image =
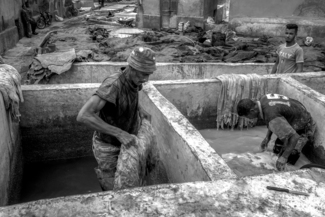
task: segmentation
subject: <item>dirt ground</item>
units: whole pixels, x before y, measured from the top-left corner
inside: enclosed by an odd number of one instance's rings
[[[284,43],[284,38],[278,37],[268,37],[254,38],[237,36],[228,40],[224,44],[221,38],[221,43],[217,42],[221,37],[226,37],[224,33],[216,36],[211,36],[212,32],[204,32],[201,28],[192,27],[187,31],[182,34],[179,31],[170,29],[154,30],[141,30],[134,28],[130,28],[123,26],[105,24],[87,21],[84,16],[77,19],[67,21],[63,27],[57,30],[58,32],[49,39],[48,44],[55,44],[56,51],[60,51],[69,48],[75,48],[76,53],[83,50],[87,50],[92,52],[92,57],[82,61],[103,61],[124,62],[134,47],[142,45],[153,49],[157,55],[157,62],[220,62],[243,63],[274,63],[276,60],[276,49],[280,44]],[[320,44],[315,43],[311,46],[304,45],[304,38],[298,38],[297,42],[303,48],[305,55],[304,71],[318,71],[325,70],[325,47]],[[126,34],[113,34],[117,30],[122,28]],[[138,33],[132,33],[137,29]]]
[[[191,26],[183,34],[174,29],[163,29],[159,30],[143,29],[142,30],[119,24],[114,17],[107,18],[106,11],[100,13],[95,11],[61,22],[56,22],[46,29],[39,31],[39,35],[32,38],[30,42],[24,38],[19,42],[15,48],[6,52],[4,57],[7,62],[15,67],[22,73],[26,71],[32,60],[35,50],[44,35],[50,31],[55,31],[44,46],[42,53],[51,52],[59,52],[74,48],[78,57],[78,51],[82,54],[88,54],[82,58],[78,58],[76,62],[80,61],[99,62],[104,61],[125,62],[129,54],[133,48],[140,45],[149,47],[155,51],[157,55],[157,62],[219,62],[242,63],[274,63],[276,59],[276,48],[285,40],[280,37],[270,37],[266,36],[258,38],[243,37],[229,34],[220,27],[215,27],[215,32],[223,32],[214,34],[213,31],[206,32],[199,28]],[[298,43],[303,48],[305,58],[304,71],[320,71],[325,70],[325,46],[315,43],[310,46],[305,46],[303,38],[299,38]]]

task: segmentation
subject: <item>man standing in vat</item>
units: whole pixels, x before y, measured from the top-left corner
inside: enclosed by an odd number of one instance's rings
[[[127,61],[129,65],[125,68],[121,68],[121,71],[106,78],[92,97],[87,101],[78,114],[77,121],[85,124],[96,131],[93,136],[93,149],[94,155],[98,163],[98,167],[95,170],[101,186],[103,190],[109,190],[113,189],[114,183],[114,179],[119,153],[120,153],[121,145],[128,146],[134,145],[137,133],[140,128],[143,117],[151,121],[151,116],[140,107],[138,100],[138,93],[142,88],[142,84],[148,81],[149,77],[156,69],[155,54],[151,49],[143,47],[133,49]]]
[[[285,36],[286,43],[283,44],[279,46],[276,52],[278,56],[275,64],[272,69],[271,74],[276,74],[303,72],[303,67],[304,59],[303,50],[296,42],[296,38],[298,30],[298,26],[295,24],[287,24],[285,32]]]
[[[258,101],[254,101],[250,99],[243,99],[238,102],[237,109],[238,115],[251,119],[260,118],[265,121],[268,129],[266,137],[261,144],[261,150],[265,152],[273,132],[277,137],[273,151],[274,153],[278,155],[276,166],[279,171],[284,170],[286,163],[294,165],[299,158],[302,150],[308,141],[313,144],[316,125],[311,116],[303,104],[298,101],[279,94],[267,94]]]

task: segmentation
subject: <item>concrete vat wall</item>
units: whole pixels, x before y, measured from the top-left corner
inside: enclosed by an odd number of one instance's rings
[[[37,85],[23,86],[23,92],[25,101],[22,105],[20,110],[22,115],[21,124],[23,151],[26,163],[79,157],[92,155],[91,144],[91,140],[93,131],[75,121],[79,110],[97,88],[100,84],[66,84],[64,85]],[[153,87],[143,91],[140,102],[146,110],[152,114],[153,120],[153,124],[157,132],[158,146],[164,151],[162,155],[162,161],[166,168],[169,180],[173,182],[200,181],[198,180],[213,180],[217,177],[224,177],[229,174],[233,175],[229,168],[224,162],[216,153],[212,154],[211,159],[205,159],[206,166],[202,165],[201,159],[206,158],[208,155],[201,157],[196,154],[203,152],[200,150],[193,150],[188,147],[187,140],[180,136],[180,132],[174,130],[170,120],[156,107],[158,103],[162,107],[161,103],[163,99],[159,92]],[[186,119],[172,106],[170,113],[174,114],[178,112],[177,118],[186,121]],[[208,145],[202,137],[201,140],[196,141],[196,146],[204,142]],[[188,128],[189,122],[182,129]],[[211,153],[204,149],[204,153]],[[223,166],[216,166],[217,162]],[[151,92],[154,89],[156,93]],[[192,125],[192,130],[195,130]],[[211,170],[215,172],[208,172]]]
[[[207,79],[205,80],[168,81],[158,81],[154,82],[157,88],[162,94],[165,97],[176,106],[179,111],[198,129],[211,128],[215,127],[217,101],[218,95],[221,89],[221,82],[214,79]],[[298,100],[304,104],[315,120],[317,124],[316,140],[314,146],[305,149],[306,156],[313,162],[325,165],[325,129],[324,125],[325,119],[325,96],[298,82],[287,75],[268,75],[264,77],[268,82],[268,93],[279,93]],[[310,74],[322,74],[320,73],[307,73]],[[305,78],[310,77],[306,73]],[[301,74],[302,77],[305,74]]]
[[[91,144],[91,140],[93,131],[76,121],[76,117],[81,107],[94,92],[98,88],[99,84],[84,84],[82,85],[49,85],[37,86],[39,85],[22,86],[24,97],[24,103],[21,104],[20,109],[22,115],[20,124],[21,130],[23,151],[26,163],[31,162],[50,160],[73,158],[92,155]]]
[[[20,191],[20,179],[22,171],[21,148],[21,144],[19,132],[19,124],[10,120],[10,114],[5,108],[3,98],[1,93],[0,96],[0,169],[1,173],[0,178],[0,206],[4,206],[17,201]]]
[[[254,73],[263,75],[271,72],[273,64],[244,63],[179,63],[157,63],[157,70],[150,76],[150,80],[166,80],[189,79],[196,79],[213,78],[222,74],[245,74]],[[68,71],[59,75],[54,74],[51,78],[49,82],[51,84],[84,83],[101,83],[106,77],[119,71],[121,67],[125,67],[128,63],[101,62],[103,63],[79,63],[73,64],[72,68]],[[46,82],[40,82],[43,84]]]
[[[308,73],[308,75],[292,76],[293,78],[299,82],[304,84],[322,94],[325,94],[325,74],[323,73]]]
[[[319,93],[303,84],[290,77],[286,78],[282,78],[279,85],[279,92],[289,97],[294,98],[298,100],[303,103],[312,116],[317,125],[317,127],[314,146],[304,150],[307,157],[312,161],[321,164],[325,165],[325,126],[324,128],[325,122],[325,96]]]
[[[205,1],[197,0],[174,0],[170,1],[166,0],[143,0],[141,5],[139,2],[139,8],[137,18],[137,23],[139,27],[150,28],[159,28],[167,26],[170,28],[177,28],[179,22],[184,21],[186,22],[190,20],[191,24],[203,27],[203,22]],[[169,12],[166,11],[166,17],[163,18],[161,13],[163,4],[167,4],[166,8]]]
[[[219,216],[236,217],[240,216],[251,217],[271,216],[278,217],[282,216],[295,217],[321,217],[325,216],[324,202],[325,200],[325,174],[324,170],[318,169],[310,169],[298,171],[247,177],[239,179],[223,179],[211,182],[202,182],[174,184],[136,188],[120,191],[112,191],[35,201],[8,207],[0,207],[0,217],[40,216],[63,217],[70,216],[163,216],[167,217],[188,216]],[[307,192],[309,197],[274,191],[270,191],[266,190],[265,186],[275,186]]]
[[[159,150],[164,161],[165,168],[166,168],[169,180],[173,183],[204,180],[206,181],[235,177],[234,174],[224,161],[210,146],[201,135],[187,119],[177,110],[175,106],[168,101],[155,87],[156,85],[159,89],[160,82],[153,82],[144,86],[143,95],[142,93],[140,102],[148,112],[152,114],[152,122],[157,134],[158,141],[160,141]]]
[[[161,133],[169,140],[168,160],[175,162],[176,157],[170,155],[184,151],[175,149],[175,142],[189,145],[181,146],[188,154],[187,147],[200,162],[201,166],[214,182],[202,182],[161,185],[117,191],[73,196],[32,202],[13,206],[0,208],[0,216],[21,216],[26,214],[38,216],[45,215],[53,216],[94,215],[158,215],[171,216],[213,214],[211,215],[237,216],[244,213],[248,216],[262,216],[266,213],[272,216],[310,216],[321,217],[325,215],[324,202],[324,171],[316,169],[248,177],[237,179],[229,173],[222,173],[226,168],[217,171],[214,167],[223,166],[223,161],[217,154],[213,153],[208,145],[200,135],[176,109],[169,101],[158,92],[157,87],[162,92],[163,81],[155,81],[145,85],[140,97],[140,101],[147,111],[153,114],[153,124],[156,129],[170,127],[173,135]],[[316,104],[324,96],[299,83],[285,75],[270,75],[266,77],[270,83],[271,88],[279,86],[276,91],[283,94],[288,93],[300,95],[307,94],[311,98],[316,97]],[[309,193],[309,198],[295,195],[264,190],[267,185],[289,188]],[[205,80],[209,83],[219,84],[217,80]],[[229,174],[228,178],[219,175],[221,174]],[[68,85],[71,87],[80,87],[80,85]],[[197,85],[196,92],[200,86],[203,91],[203,86]],[[312,100],[304,102],[312,104]],[[165,89],[171,88],[169,84]],[[187,86],[193,86],[193,82]],[[56,85],[58,87],[67,85]],[[197,163],[196,168],[200,168]],[[323,109],[319,106],[318,110]]]
[[[138,0],[138,12],[136,16],[136,22],[138,27],[141,28],[160,28],[161,26],[160,7],[160,0]]]
[[[0,55],[5,51],[15,46],[19,39],[19,32],[17,31],[23,32],[22,24],[20,20],[20,12],[22,3],[21,0],[1,0],[0,3]],[[19,29],[17,28],[16,23],[21,27]]]
[[[289,17],[294,15],[297,8],[306,0],[271,0],[273,1],[265,0],[244,0],[246,1],[238,0],[230,0],[230,19],[237,17],[257,17],[264,18]]]
[[[198,129],[214,128],[216,127],[217,109],[217,100],[222,87],[221,81],[217,79],[203,79],[199,80],[170,81],[161,81],[153,82],[162,95],[166,97],[170,102],[174,104],[181,113]],[[279,78],[273,78],[265,77],[267,80],[268,92],[277,92],[278,88]]]
[[[325,36],[325,31],[324,29],[325,23],[324,19],[325,15],[325,2],[322,0],[315,0],[311,1],[307,0],[297,0],[293,1],[289,0],[274,0],[270,1],[264,0],[248,0],[244,1],[238,0],[230,0],[230,9],[229,13],[230,19],[230,23],[238,34],[254,36],[261,36],[264,34],[271,36],[284,36],[285,25],[288,23],[296,23],[299,27],[298,35],[303,37],[307,36],[311,36],[315,39],[322,41]]]

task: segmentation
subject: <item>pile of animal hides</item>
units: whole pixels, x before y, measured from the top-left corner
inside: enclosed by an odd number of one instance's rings
[[[257,123],[257,119],[251,120],[238,116],[237,111],[237,105],[240,100],[245,98],[249,98],[253,100],[259,100],[263,95],[267,94],[268,86],[267,80],[261,76],[254,74],[249,74],[245,75],[241,74],[225,74],[217,77],[222,83],[222,88],[219,94],[217,101],[217,120],[216,118],[217,129],[229,128],[233,129],[237,127],[241,129],[245,127],[253,126]]]
[[[28,78],[30,84],[37,84],[43,79],[47,80],[48,81],[50,77],[53,73],[58,74],[60,74],[67,71],[71,68],[72,64],[76,58],[76,54],[74,49],[70,49],[70,50],[63,52],[57,52],[42,54],[38,54],[33,60],[29,70],[27,74],[27,80]]]
[[[24,102],[21,87],[21,77],[17,70],[13,67],[2,62],[1,57],[0,59],[0,92],[2,95],[4,102],[6,110],[10,110],[9,111],[13,120],[15,120],[19,121],[21,114],[20,116],[19,107],[19,102]]]

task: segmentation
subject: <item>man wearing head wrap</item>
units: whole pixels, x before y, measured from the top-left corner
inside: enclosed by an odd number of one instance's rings
[[[133,49],[127,61],[129,66],[122,68],[121,71],[106,78],[92,97],[87,101],[78,114],[77,121],[85,124],[95,130],[93,137],[93,149],[94,155],[98,163],[98,167],[94,169],[103,190],[111,190],[113,186],[116,167],[121,145],[128,146],[133,145],[140,127],[142,118],[148,117],[144,110],[140,108],[138,100],[138,93],[142,88],[142,84],[148,81],[149,77],[156,69],[155,54],[151,49],[143,47]]]

